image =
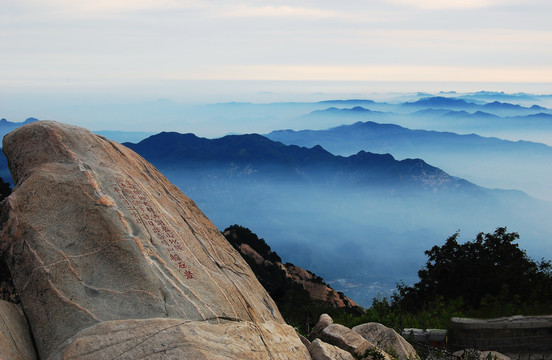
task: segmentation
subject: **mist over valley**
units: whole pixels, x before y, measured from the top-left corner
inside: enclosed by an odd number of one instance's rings
[[[234,224],[246,226],[263,238],[284,258],[323,277],[326,282],[364,306],[369,306],[373,297],[390,295],[398,281],[413,283],[425,258],[424,252],[459,230],[461,240],[471,240],[480,232],[491,232],[501,225],[521,234],[520,245],[533,258],[552,258],[552,202],[551,174],[552,111],[546,107],[550,97],[539,95],[480,92],[467,94],[438,94],[396,95],[384,101],[363,99],[287,103],[224,103],[190,106],[167,101],[147,103],[148,114],[158,114],[167,130],[178,128],[230,129],[235,135],[208,138],[197,136],[202,131],[153,132],[139,126],[132,129],[95,130],[99,134],[124,143],[153,164],[198,205],[220,230]],[[3,159],[1,177],[8,178],[7,165]],[[138,106],[131,111],[138,114],[142,107]]]

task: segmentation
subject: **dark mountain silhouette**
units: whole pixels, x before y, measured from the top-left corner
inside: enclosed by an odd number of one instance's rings
[[[413,102],[406,102],[399,106],[402,108],[414,108],[437,109],[462,110],[467,111],[480,111],[494,113],[497,115],[506,115],[511,114],[520,115],[536,113],[534,111],[543,112],[549,111],[549,109],[536,105],[529,107],[522,106],[518,104],[514,104],[506,102],[495,101],[483,104],[472,102],[459,98],[438,96],[436,97],[431,97],[423,98]]]
[[[544,113],[536,113],[538,114],[534,114],[525,116],[525,118],[529,119],[538,120],[552,121],[552,114]],[[522,120],[524,119],[521,117],[512,117]]]
[[[524,141],[511,141],[471,134],[462,135],[451,132],[444,132],[420,130],[413,130],[393,124],[383,124],[369,121],[346,125],[324,130],[305,130],[299,131],[285,130],[275,131],[265,135],[270,139],[284,143],[310,147],[319,144],[333,153],[344,155],[354,154],[361,150],[377,153],[389,153],[398,158],[421,158],[451,174],[465,178],[472,182],[487,186],[493,184],[502,188],[517,189],[530,192],[532,196],[549,199],[552,193],[552,187],[547,180],[552,176],[552,169],[541,165],[552,162],[552,147],[539,143]],[[493,121],[504,120],[489,114],[484,114],[485,117]],[[450,112],[447,116],[454,117],[460,112]]]
[[[495,136],[511,139],[524,139],[548,143],[546,133],[552,131],[552,110],[538,106],[525,107],[518,105],[500,102],[488,103],[489,106],[467,102],[462,99],[454,99],[443,97],[432,97],[413,102],[394,105],[387,104],[383,107],[377,107],[378,111],[374,110],[376,106],[357,108],[339,108],[335,107],[313,111],[299,118],[297,122],[288,127],[297,130],[297,124],[313,124],[302,129],[323,130],[345,124],[350,125],[358,121],[372,121],[380,123],[393,123],[412,129],[423,129],[466,134],[475,133],[486,136]],[[367,150],[378,152],[380,150]],[[419,155],[405,155],[409,156],[421,156]]]
[[[380,153],[400,154],[401,157],[407,156],[420,157],[431,152],[463,153],[467,152],[483,154],[490,153],[519,154],[522,150],[534,154],[548,154],[552,157],[552,147],[539,143],[524,141],[511,141],[494,138],[484,137],[473,134],[462,135],[451,132],[445,132],[421,130],[413,130],[394,124],[384,124],[368,121],[366,122],[357,122],[351,125],[344,125],[325,130],[303,130],[299,131],[287,130],[274,131],[266,135],[270,139],[290,145],[308,146],[321,145],[333,153],[340,154],[349,154],[362,150]],[[484,116],[490,118],[497,117],[491,114],[482,113],[478,116]],[[460,112],[450,112],[444,116],[456,116]]]
[[[522,106],[517,104],[505,103],[506,102],[493,101],[495,102],[488,103],[483,105],[482,107],[486,109],[499,110],[508,110],[512,111],[526,109],[541,111],[541,110],[545,110],[547,109],[537,105],[534,105],[528,108]]]
[[[384,115],[384,113],[379,111],[375,111],[365,108],[361,106],[356,106],[352,108],[340,108],[332,107],[322,110],[315,110],[308,115],[313,116],[319,115],[326,116],[346,116],[351,115],[353,116],[370,114],[368,115]]]
[[[481,111],[477,111],[473,113],[470,113],[466,111],[462,110],[460,111],[449,111],[442,114],[443,119],[444,118],[463,119],[486,119],[484,120],[491,119],[499,119],[502,117],[487,112]]]
[[[447,234],[460,228],[468,234],[503,224],[533,239],[532,250],[546,243],[550,232],[543,227],[551,212],[550,208],[521,192],[490,190],[450,175],[420,159],[397,160],[391,155],[360,151],[346,157],[334,155],[321,146],[305,147],[284,144],[256,134],[227,136],[212,140],[198,137],[192,134],[161,133],[135,144],[126,144],[155,165],[176,185],[194,200],[219,229],[238,223],[263,233],[280,256],[323,277],[337,291],[341,291],[362,305],[367,305],[378,292],[388,294],[400,279],[410,281],[405,274],[414,274],[423,259],[423,250]],[[385,128],[399,133],[405,130],[394,124]],[[353,142],[358,131],[350,131],[349,141]],[[358,123],[357,127],[376,125]]]
[[[478,106],[476,104],[459,99],[448,97],[436,96],[438,97],[429,97],[418,100],[414,102],[406,102],[402,104],[402,107],[413,107],[436,108],[445,108],[452,109],[450,108],[459,109],[471,109]]]
[[[452,177],[441,170],[426,163],[420,159],[407,159],[398,161],[388,154],[377,154],[361,151],[348,157],[335,156],[319,145],[309,148],[292,145],[286,145],[257,134],[241,135],[231,135],[211,140],[198,137],[192,134],[162,133],[150,137],[137,144],[125,144],[162,169],[186,169],[207,170],[219,176],[239,177],[245,179],[279,179],[339,186],[359,186],[376,185],[409,189],[456,190],[461,189],[473,191],[478,187],[463,180]]]

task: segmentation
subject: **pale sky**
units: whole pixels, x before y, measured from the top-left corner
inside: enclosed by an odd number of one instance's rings
[[[389,81],[454,81],[552,83],[552,2],[548,0],[394,0],[295,1],[253,0],[236,1],[187,0],[0,0],[0,86],[18,91],[27,89],[129,84],[163,80],[288,80]]]

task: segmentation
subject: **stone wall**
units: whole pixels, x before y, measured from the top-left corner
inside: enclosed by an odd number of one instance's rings
[[[449,333],[449,347],[454,350],[470,348],[475,348],[479,350],[492,350],[502,352],[512,352],[543,351],[552,350],[552,315],[550,316],[518,316],[485,320],[464,318],[451,318],[451,329]]]

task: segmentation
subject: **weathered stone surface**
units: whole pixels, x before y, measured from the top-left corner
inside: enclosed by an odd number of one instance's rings
[[[319,318],[319,320],[311,332],[309,336],[310,340],[315,340],[313,339],[319,338],[323,330],[328,326],[332,324],[333,324],[333,319],[327,314],[321,314]]]
[[[310,345],[308,349],[313,360],[354,360],[354,357],[347,351],[343,350],[338,347],[324,342],[319,339],[315,339]]]
[[[378,323],[371,322],[353,327],[352,330],[354,331],[370,342],[389,354],[393,354],[400,360],[405,360],[417,358],[416,350],[401,336],[394,330]]]
[[[207,334],[225,334],[242,344],[261,344],[266,350],[251,348],[252,354],[265,352],[288,358],[309,358],[308,352],[292,329],[285,324],[275,305],[242,258],[230,245],[196,205],[145,160],[124,146],[97,136],[84,129],[54,122],[41,121],[20,128],[4,137],[3,146],[15,184],[14,192],[4,203],[0,250],[5,254],[41,358],[64,357],[83,344],[114,344],[103,348],[126,353],[124,340],[118,343],[117,337],[135,333],[131,325],[141,319],[146,323],[172,319],[182,335],[171,335],[166,342],[181,347],[178,339],[198,339],[199,328]],[[131,327],[114,335],[108,331],[115,320]],[[151,341],[137,342],[132,351],[149,353]],[[210,353],[209,347],[197,345],[197,349]],[[95,354],[96,358],[104,358],[101,347]],[[289,353],[281,353],[285,347]]]
[[[34,347],[27,321],[21,309],[15,304],[0,300],[0,359],[19,360],[24,360],[37,359],[36,351]]]
[[[375,347],[372,343],[366,340],[356,332],[340,324],[331,324],[324,328],[324,329],[321,333],[319,338],[323,341],[347,351],[352,354],[358,355],[362,355],[369,349]]]
[[[243,359],[247,360],[268,359],[305,359],[303,350],[287,341],[290,337],[295,336],[294,331],[289,326],[271,321],[256,324],[249,321],[215,324],[177,319],[141,319],[137,320],[120,320],[103,322],[82,331],[66,341],[61,352],[53,355],[49,360],[70,359],[94,360],[99,359],[194,359],[202,360]],[[262,337],[250,335],[262,333]],[[266,343],[272,344],[269,350]]]

